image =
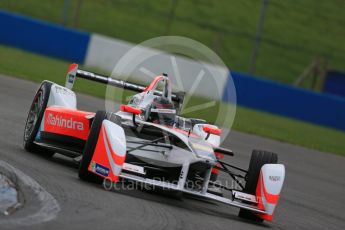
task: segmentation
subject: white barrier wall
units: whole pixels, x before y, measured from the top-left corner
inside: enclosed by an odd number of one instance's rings
[[[137,80],[144,83],[150,82],[153,77],[162,73],[167,73],[175,86],[178,90],[182,90],[199,96],[203,96],[218,100],[222,99],[223,94],[229,73],[228,69],[216,66],[202,62],[171,54],[165,53],[161,51],[141,46],[137,46],[135,52],[130,55],[126,55],[126,58],[121,60],[126,53],[136,45],[130,43],[97,34],[92,34],[86,58],[84,64],[89,67],[94,67],[118,75],[127,76],[131,76],[131,79]],[[113,73],[114,68],[118,63],[119,64]]]

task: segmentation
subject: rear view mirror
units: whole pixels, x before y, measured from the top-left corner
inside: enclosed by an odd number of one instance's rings
[[[221,129],[218,128],[213,126],[204,125],[203,127],[203,131],[207,133],[208,133],[208,135],[206,139],[208,138],[209,134],[210,134],[219,135],[217,136],[221,135],[221,131],[222,133]]]
[[[121,111],[124,112],[131,113],[135,115],[138,115],[142,113],[142,110],[140,108],[136,108],[128,105],[121,105],[120,108]]]
[[[132,125],[137,126],[137,124],[135,120],[135,116],[138,115],[140,115],[142,112],[143,111],[139,108],[134,107],[127,105],[123,105],[123,103],[120,107],[120,111],[130,113],[134,116],[132,117],[133,123],[134,124]]]

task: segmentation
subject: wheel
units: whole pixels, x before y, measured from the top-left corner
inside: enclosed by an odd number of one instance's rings
[[[52,83],[47,81],[43,81],[41,85],[36,94],[31,105],[27,118],[24,131],[23,142],[24,149],[30,152],[38,153],[42,153],[46,156],[50,156],[55,155],[53,151],[46,149],[34,143],[36,136],[41,124],[43,117],[48,101],[52,85]]]
[[[82,156],[82,159],[80,163],[79,170],[78,174],[80,179],[91,182],[98,183],[102,183],[103,179],[103,178],[95,174],[88,171],[88,168],[92,158],[98,139],[99,134],[101,130],[103,120],[106,118],[107,113],[104,111],[97,111],[92,123],[88,139],[85,145]]]
[[[253,150],[250,161],[247,175],[245,187],[243,191],[245,193],[255,195],[261,168],[264,164],[273,164],[277,163],[278,159],[278,158],[277,154],[265,151],[257,150]],[[252,212],[245,209],[240,209],[238,216],[242,218],[252,220],[258,222],[263,222],[263,219],[260,218]]]

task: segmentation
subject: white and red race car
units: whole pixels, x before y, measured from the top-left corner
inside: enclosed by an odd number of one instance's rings
[[[47,155],[52,155],[56,152],[75,159],[79,164],[79,177],[84,180],[98,182],[107,180],[116,183],[126,180],[151,186],[193,195],[198,197],[216,201],[240,208],[239,216],[260,222],[264,220],[272,220],[280,195],[285,175],[284,165],[277,163],[277,154],[264,151],[253,150],[248,170],[242,169],[221,160],[221,155],[234,156],[233,151],[220,147],[221,129],[200,119],[185,118],[178,115],[184,98],[183,93],[173,93],[168,76],[164,74],[157,76],[147,87],[114,79],[79,69],[77,64],[71,64],[67,76],[65,87],[48,81],[43,81],[38,90],[31,105],[24,132],[24,148],[31,152],[40,152]],[[122,105],[117,113],[103,111],[89,112],[78,110],[76,96],[72,89],[76,78],[82,78],[137,92],[127,105]],[[229,178],[237,183],[237,189],[223,185],[216,181],[214,171],[222,171],[229,175]],[[212,189],[230,190],[230,197],[226,197]]]

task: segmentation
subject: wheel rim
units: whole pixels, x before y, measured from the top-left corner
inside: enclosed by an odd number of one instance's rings
[[[31,136],[38,119],[39,113],[42,107],[43,101],[43,94],[41,90],[37,93],[37,94],[31,106],[28,116],[25,128],[25,140],[26,140]]]

